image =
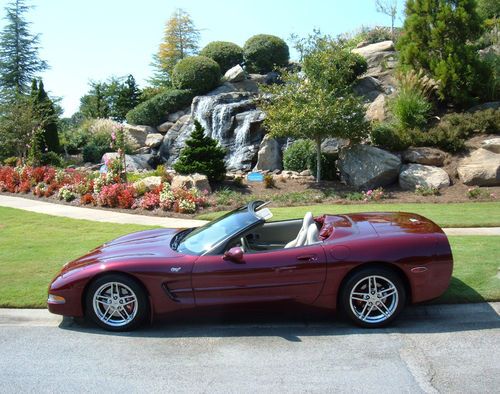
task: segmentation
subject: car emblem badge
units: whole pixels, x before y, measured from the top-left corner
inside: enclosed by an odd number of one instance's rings
[[[181,269],[181,267],[173,267],[169,270],[171,270],[171,272],[179,272]]]

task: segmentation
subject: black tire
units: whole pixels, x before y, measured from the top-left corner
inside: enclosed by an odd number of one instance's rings
[[[149,307],[147,295],[141,285],[131,278],[125,275],[115,274],[110,274],[98,278],[91,283],[86,293],[85,301],[87,318],[91,320],[101,327],[107,330],[117,332],[133,330],[143,324],[149,315]]]
[[[359,326],[369,328],[377,328],[385,326],[391,323],[400,313],[406,302],[406,291],[402,280],[398,274],[391,270],[383,267],[368,267],[361,270],[348,278],[342,289],[341,296],[341,304],[344,312],[353,323]],[[374,288],[378,289],[374,293]]]

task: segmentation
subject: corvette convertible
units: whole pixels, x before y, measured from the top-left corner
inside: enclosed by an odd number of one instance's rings
[[[48,308],[52,313],[75,317],[86,317],[105,329],[113,331],[130,330],[159,316],[185,309],[248,304],[261,306],[280,303],[303,304],[332,310],[341,309],[355,324],[365,327],[382,327],[395,319],[407,303],[417,303],[438,297],[447,289],[452,274],[453,262],[450,246],[445,234],[436,224],[419,215],[399,212],[313,215],[308,212],[302,220],[270,221],[272,214],[264,201],[254,201],[198,228],[149,230],[126,235],[98,247],[82,257],[66,264],[50,284],[48,294]]]

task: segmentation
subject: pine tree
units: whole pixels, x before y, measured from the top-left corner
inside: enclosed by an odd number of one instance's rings
[[[197,53],[200,34],[189,14],[181,9],[177,9],[170,19],[166,23],[163,42],[160,45],[158,53],[154,56],[152,65],[156,70],[155,76],[150,81],[156,85],[163,85],[167,84],[171,77],[173,69],[178,61],[186,57]]]
[[[31,94],[36,98],[34,99],[35,111],[39,117],[40,128],[43,130],[43,137],[48,151],[50,151],[58,153],[60,150],[57,116],[54,106],[54,104],[45,91],[43,82],[41,79],[36,88],[36,81],[35,80],[32,86],[36,89]]]
[[[120,121],[125,120],[127,113],[139,104],[140,90],[137,85],[135,79],[132,75],[129,75],[125,81],[118,84],[115,96],[113,97],[111,107],[111,115],[115,120]]]
[[[32,79],[39,73],[47,69],[47,63],[39,58],[38,54],[39,46],[39,34],[33,35],[29,32],[30,23],[26,21],[25,15],[31,7],[27,5],[24,0],[11,0],[9,4],[5,7],[6,14],[5,19],[7,22],[3,30],[0,34],[0,90],[2,100],[13,100],[18,95],[28,93]]]
[[[403,34],[399,41],[400,57],[402,63],[413,67],[417,71],[421,68],[434,79],[439,81],[439,88],[438,93],[441,99],[459,106],[468,105],[481,91],[483,76],[487,72],[482,65],[474,48],[470,43],[478,38],[481,33],[481,20],[477,13],[475,0],[408,0],[406,4],[406,17]]]
[[[195,128],[190,137],[185,143],[186,145],[181,152],[179,158],[173,166],[176,171],[181,174],[189,174],[198,173],[206,175],[209,181],[220,181],[224,179],[226,170],[224,162],[225,150],[220,146],[216,140],[204,135],[204,129],[199,122],[195,120],[194,124]]]
[[[98,82],[90,82],[91,89],[87,94],[80,98],[80,106],[79,111],[87,118],[108,118],[110,114],[110,107],[107,96],[108,86],[106,83]]]

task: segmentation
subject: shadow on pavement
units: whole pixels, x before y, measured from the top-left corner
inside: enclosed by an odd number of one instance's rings
[[[122,333],[107,332],[87,322],[76,321],[71,318],[64,318],[59,327],[63,329],[91,334],[147,338],[183,338],[264,337],[280,337],[287,341],[301,342],[301,337],[314,336],[334,336],[396,333],[400,334],[443,333],[500,328],[500,317],[496,310],[488,303],[476,303],[476,304],[442,305],[420,305],[407,307],[399,318],[388,327],[377,329],[365,329],[354,326],[340,314],[297,307],[294,311],[273,309],[259,310],[247,308],[229,309],[205,309],[173,314],[135,331]]]

